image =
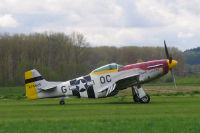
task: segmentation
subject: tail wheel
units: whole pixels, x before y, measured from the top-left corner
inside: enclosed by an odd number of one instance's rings
[[[140,99],[140,103],[149,103],[150,101],[150,97],[147,93],[147,95],[141,98]]]
[[[64,99],[63,101],[62,99],[60,102],[60,105],[64,105],[65,103]]]

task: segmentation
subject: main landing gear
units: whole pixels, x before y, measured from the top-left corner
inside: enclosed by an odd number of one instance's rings
[[[149,103],[150,101],[150,96],[144,92],[143,87],[142,89],[141,85],[136,85],[138,86],[133,86],[132,89],[133,99],[135,103]]]
[[[64,105],[65,103],[64,98],[61,98],[59,103],[61,104],[59,105]]]

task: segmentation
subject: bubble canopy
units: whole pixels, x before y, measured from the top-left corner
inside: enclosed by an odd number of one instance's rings
[[[116,70],[117,69],[118,70],[123,68],[123,65],[121,65],[114,63],[110,63],[112,64],[108,64],[98,68],[92,71],[93,72],[98,72],[106,70]]]

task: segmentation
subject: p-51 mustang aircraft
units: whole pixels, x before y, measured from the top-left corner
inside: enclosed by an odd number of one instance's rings
[[[65,104],[64,99],[66,97],[73,96],[89,98],[102,98],[116,95],[119,91],[130,87],[132,88],[133,100],[137,103],[150,103],[150,95],[146,94],[141,85],[150,81],[158,78],[168,73],[170,69],[175,84],[174,74],[172,69],[179,63],[171,58],[173,57],[168,54],[168,49],[164,40],[165,51],[167,59],[156,60],[127,65],[125,66],[114,63],[103,66],[94,70],[89,74],[85,76],[78,77],[78,78],[63,82],[51,82],[47,81],[42,77],[38,71],[34,69],[29,71],[25,72],[25,81],[26,95],[28,99],[54,98],[59,97],[61,98],[60,103],[61,105]]]

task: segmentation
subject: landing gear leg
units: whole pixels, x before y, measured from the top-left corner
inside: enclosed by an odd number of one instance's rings
[[[138,95],[137,89],[134,85],[132,88],[132,93],[133,99],[135,103],[139,103],[140,101],[140,99]]]
[[[132,88],[133,99],[135,103],[149,103],[150,101],[150,96],[144,92],[143,87],[142,89],[141,85],[137,85],[137,86],[138,87],[134,86]]]
[[[64,98],[61,98],[59,103],[61,104],[59,105],[64,105],[65,103]]]

